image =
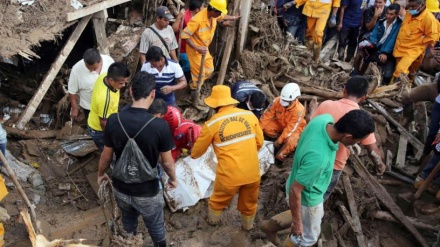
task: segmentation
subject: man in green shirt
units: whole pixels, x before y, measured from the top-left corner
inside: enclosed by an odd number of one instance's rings
[[[359,142],[375,131],[374,119],[365,111],[361,110],[353,110],[344,115],[338,122],[334,123],[333,117],[327,113],[316,117],[307,125],[300,138],[297,147],[291,172],[286,184],[286,196],[289,204],[290,210],[286,211],[275,216],[269,220],[263,221],[260,227],[271,242],[278,246],[280,241],[276,235],[278,231],[288,228],[290,224],[291,233],[281,246],[285,247],[298,246],[311,246],[317,242],[320,232],[320,228],[321,220],[324,214],[323,203],[323,196],[327,189],[331,180],[336,152],[338,149],[338,141],[347,146],[355,144]]]

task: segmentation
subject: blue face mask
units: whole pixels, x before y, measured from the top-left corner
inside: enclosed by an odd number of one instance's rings
[[[410,15],[412,15],[413,16],[418,14],[420,12],[416,9],[414,10],[412,9],[410,10],[409,11]]]

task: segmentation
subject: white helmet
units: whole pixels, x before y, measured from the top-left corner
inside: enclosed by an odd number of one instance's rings
[[[295,83],[287,83],[282,89],[280,97],[283,101],[289,101],[287,102],[293,101],[299,96],[301,95],[300,89],[298,85]]]

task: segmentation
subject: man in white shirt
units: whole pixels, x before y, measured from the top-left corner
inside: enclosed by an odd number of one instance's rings
[[[71,103],[71,110],[70,115],[73,120],[78,120],[79,110],[77,102],[77,96],[79,96],[79,106],[83,109],[86,120],[90,111],[90,103],[95,82],[102,73],[106,73],[109,66],[115,61],[109,56],[100,54],[98,50],[94,48],[91,48],[86,50],[83,56],[83,59],[77,62],[72,68],[68,83],[69,98]]]
[[[146,61],[145,57],[147,52],[151,46],[156,46],[161,48],[164,55],[168,58],[178,61],[176,54],[176,50],[178,46],[175,35],[173,29],[169,24],[170,21],[174,21],[174,18],[166,6],[160,6],[156,11],[156,21],[151,26],[146,28],[142,34],[140,44],[140,61],[143,65]]]
[[[174,95],[174,91],[181,89],[183,89],[187,86],[187,82],[182,69],[180,65],[175,61],[169,59],[163,54],[162,49],[156,46],[151,46],[146,54],[146,59],[147,63],[144,63],[140,71],[145,71],[150,74],[154,75],[156,79],[156,84],[155,88],[156,90],[155,98],[161,98],[166,101],[167,105],[176,106],[176,100]]]

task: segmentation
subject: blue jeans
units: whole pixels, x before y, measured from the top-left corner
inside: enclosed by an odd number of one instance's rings
[[[339,180],[339,178],[342,172],[342,170],[333,170],[331,181],[324,195],[324,201],[326,201],[329,197],[331,194],[333,190],[336,186]]]
[[[188,57],[189,56],[185,53],[180,53],[179,58],[179,62],[182,68],[183,72],[187,72],[190,71],[190,63]]]
[[[150,197],[137,197],[126,195],[115,190],[114,191],[115,199],[118,206],[121,211],[122,217],[122,223],[125,231],[134,235],[137,235],[138,216],[141,215],[148,230],[149,234],[153,241],[155,246],[162,246],[162,243],[165,243],[165,230],[163,209],[164,205],[163,193],[161,190],[156,196]]]
[[[305,33],[305,24],[300,24],[302,25],[292,25],[287,27],[286,30],[288,32],[294,37],[302,44],[304,43]]]
[[[422,171],[419,175],[421,178],[426,179],[428,179],[427,178],[431,172],[436,166],[440,161],[440,155],[434,154],[430,160]],[[437,173],[434,178],[432,182],[436,185],[439,185],[440,183],[440,173]]]
[[[431,113],[431,117],[429,127],[428,134],[426,139],[423,153],[426,155],[430,153],[432,149],[432,143],[435,139],[436,135],[440,128],[440,105],[439,103],[435,101],[433,105]]]
[[[99,152],[102,152],[104,146],[104,142],[103,138],[104,132],[102,131],[98,131],[91,129],[88,125],[87,128],[88,133],[92,138],[98,148]]]
[[[7,142],[3,142],[5,143],[0,143],[0,150],[5,157],[5,154]],[[3,164],[0,160],[0,165],[2,165]]]

